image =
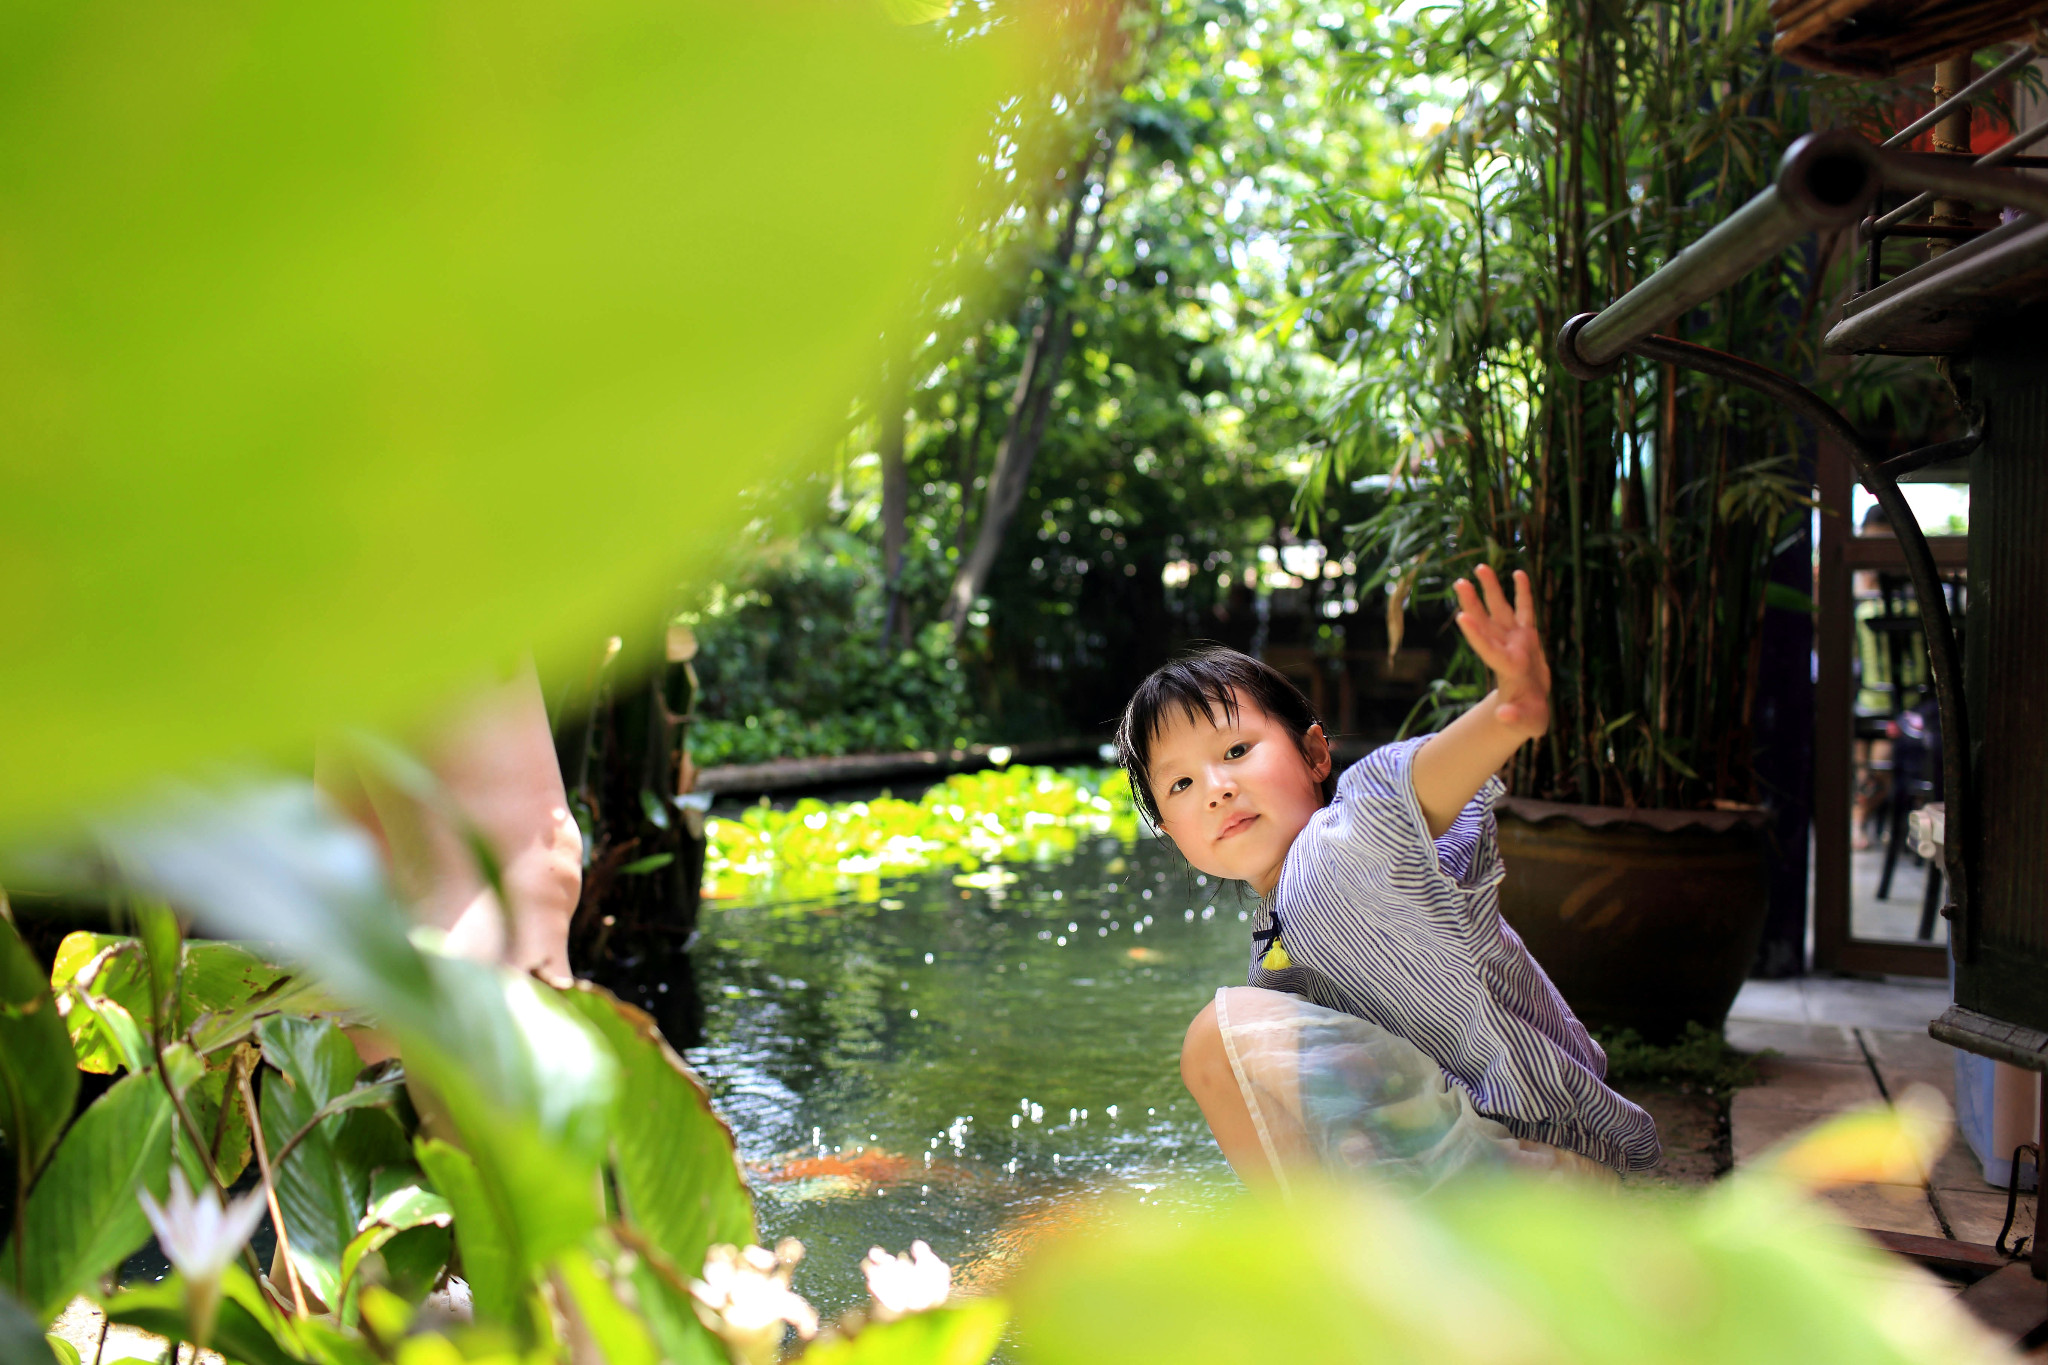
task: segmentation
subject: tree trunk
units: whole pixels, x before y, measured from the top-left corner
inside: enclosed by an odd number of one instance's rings
[[[1083,270],[1099,238],[1101,210],[1108,194],[1106,169],[1087,241],[1076,264],[1074,253],[1096,151],[1094,147],[1077,170],[1066,218],[1047,277],[1045,307],[1029,341],[1017,381],[1013,406],[990,473],[984,507],[972,548],[962,560],[947,598],[946,617],[956,641],[964,631],[973,603],[980,596],[1000,552],[1007,529],[1029,485],[1029,477],[1073,334],[1073,318],[1065,302],[1064,276],[1071,270]]]
[[[911,344],[906,330],[893,349],[885,382],[880,417],[879,453],[881,464],[881,534],[886,603],[879,647],[885,660],[892,654],[901,608],[900,591],[907,525],[907,476],[905,467],[906,415]]]

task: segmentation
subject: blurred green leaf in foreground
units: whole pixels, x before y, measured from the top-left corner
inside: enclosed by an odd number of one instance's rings
[[[548,665],[647,612],[733,528],[739,485],[828,442],[904,289],[957,219],[989,112],[1001,101],[1027,26],[956,44],[867,4],[604,0],[575,4],[201,4],[114,11],[30,0],[0,21],[0,616],[0,827],[54,818],[159,772],[224,757],[288,754],[326,724],[393,719],[529,647]]]

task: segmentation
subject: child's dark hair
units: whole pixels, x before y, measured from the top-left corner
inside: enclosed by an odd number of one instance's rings
[[[1301,746],[1309,730],[1321,723],[1307,699],[1293,683],[1266,663],[1222,645],[1199,646],[1153,672],[1141,683],[1125,709],[1114,738],[1119,760],[1127,773],[1138,812],[1156,829],[1161,819],[1147,778],[1151,746],[1169,716],[1177,711],[1189,720],[1206,719],[1212,724],[1235,723],[1240,699],[1280,721]],[[1335,789],[1334,770],[1322,782],[1322,798],[1327,804]]]

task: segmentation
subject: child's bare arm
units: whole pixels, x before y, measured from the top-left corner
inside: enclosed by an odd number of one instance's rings
[[[1487,697],[1417,749],[1412,762],[1412,784],[1432,836],[1441,836],[1482,786],[1528,740],[1548,730],[1550,674],[1535,625],[1533,592],[1526,572],[1515,573],[1516,600],[1511,606],[1490,566],[1478,567],[1479,589],[1462,579],[1455,585],[1461,608],[1456,621],[1473,649],[1494,673],[1496,687]]]

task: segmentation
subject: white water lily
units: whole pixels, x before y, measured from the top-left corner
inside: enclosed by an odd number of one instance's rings
[[[224,1206],[215,1190],[209,1186],[196,1193],[190,1188],[180,1167],[171,1168],[169,1196],[160,1206],[146,1189],[137,1189],[138,1200],[167,1260],[185,1280],[188,1323],[194,1342],[204,1348],[208,1341],[221,1296],[221,1282],[226,1270],[249,1239],[263,1215],[266,1201],[262,1190],[254,1190]]]
[[[819,1320],[812,1306],[789,1288],[791,1274],[805,1252],[801,1242],[786,1237],[771,1251],[754,1245],[744,1249],[728,1244],[716,1244],[708,1250],[702,1278],[689,1286],[700,1315],[708,1327],[737,1352],[742,1360],[763,1365],[777,1358],[786,1324],[807,1340],[818,1334]]]
[[[925,1241],[916,1240],[906,1256],[893,1256],[880,1247],[872,1248],[861,1266],[874,1306],[874,1316],[882,1321],[941,1306],[951,1294],[951,1270],[948,1264],[936,1256]]]

